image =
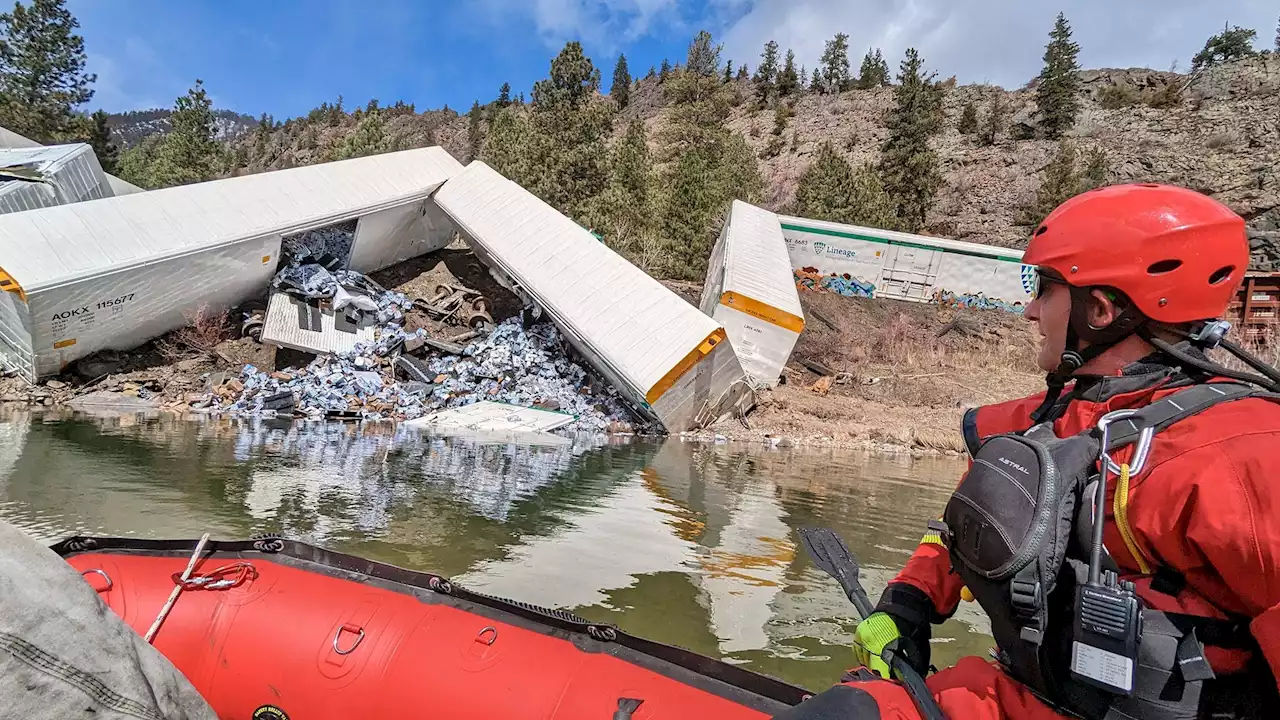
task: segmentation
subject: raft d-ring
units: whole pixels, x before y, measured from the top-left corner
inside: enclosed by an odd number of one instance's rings
[[[336,654],[345,656],[355,651],[365,637],[365,633],[362,627],[350,624],[342,624],[335,633],[332,644],[333,649]],[[350,648],[343,650],[339,648],[339,640],[343,631],[357,634],[355,641]]]
[[[495,643],[498,636],[498,632],[496,628],[492,626],[486,626],[479,631],[476,637],[476,641],[491,647]]]
[[[81,572],[82,577],[92,573],[95,573],[102,576],[106,582],[106,587],[99,589],[95,588],[95,591],[99,593],[110,591],[113,587],[113,582],[107,573],[101,569],[95,568],[93,569],[85,570]]]

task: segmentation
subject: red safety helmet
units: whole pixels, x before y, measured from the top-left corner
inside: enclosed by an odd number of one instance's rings
[[[1218,201],[1186,188],[1152,184],[1130,184],[1104,187],[1075,196],[1057,207],[1037,228],[1023,257],[1023,263],[1052,271],[1071,285],[1082,288],[1104,286],[1120,290],[1143,316],[1157,322],[1174,324],[1221,318],[1240,285],[1250,260],[1244,220]]]

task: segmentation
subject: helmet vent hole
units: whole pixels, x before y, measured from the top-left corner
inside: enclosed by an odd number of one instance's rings
[[[1161,275],[1175,270],[1183,264],[1182,260],[1174,259],[1167,259],[1151,264],[1147,269],[1148,274],[1153,275]]]
[[[1035,231],[1034,236],[1038,236],[1043,234],[1043,233],[1047,232],[1047,225],[1042,225]]]
[[[1159,185],[1150,183],[1142,183],[1144,184],[1139,184],[1139,187],[1148,188],[1156,188],[1160,187]]]
[[[1212,274],[1209,279],[1209,285],[1215,285],[1220,284],[1229,278],[1235,270],[1235,266],[1225,266]]]

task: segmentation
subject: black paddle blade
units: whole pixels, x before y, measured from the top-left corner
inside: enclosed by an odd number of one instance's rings
[[[818,567],[836,579],[861,615],[865,618],[872,612],[873,607],[858,579],[859,569],[857,562],[840,536],[830,529],[806,527],[798,530],[800,540],[806,551]]]

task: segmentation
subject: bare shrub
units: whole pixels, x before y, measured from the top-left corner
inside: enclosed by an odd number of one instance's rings
[[[1143,101],[1150,107],[1160,109],[1165,109],[1175,107],[1181,104],[1182,100],[1182,96],[1178,86],[1174,83],[1170,83],[1157,90],[1152,90],[1148,91],[1143,94]]]
[[[187,310],[183,313],[186,325],[170,333],[156,342],[157,351],[168,361],[174,361],[193,356],[211,353],[222,342],[231,338],[232,333],[228,320],[228,310],[212,311],[205,303],[194,311]]]
[[[1099,104],[1106,109],[1119,109],[1136,105],[1141,99],[1141,94],[1134,86],[1127,83],[1109,85],[1101,90],[1098,97]]]

